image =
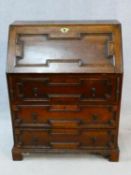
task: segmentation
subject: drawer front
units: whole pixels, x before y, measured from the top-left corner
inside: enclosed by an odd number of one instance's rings
[[[14,101],[19,102],[44,102],[47,104],[74,104],[81,103],[81,104],[89,102],[112,102],[116,100],[116,87],[117,89],[116,81],[116,77],[110,76],[106,77],[98,76],[84,76],[82,77],[78,75],[76,76],[65,75],[61,76],[56,75],[52,75],[48,76],[44,75],[42,76],[31,76],[17,76],[12,77],[11,80],[10,84],[12,87],[12,101],[14,98]]]
[[[14,116],[14,122],[16,127],[37,127],[58,128],[81,128],[92,127],[96,128],[103,127],[107,127],[111,128],[116,126],[116,110],[117,110],[116,106],[88,106],[68,105],[63,105],[43,106],[38,105],[28,106],[20,105],[18,106],[13,106]]]
[[[68,130],[64,129],[42,130],[34,130],[30,129],[26,130],[20,129],[22,130],[17,129],[16,131],[15,129],[16,138],[15,145],[19,147],[32,148],[30,147],[39,148],[44,148],[63,149],[84,149],[93,147],[100,148],[106,148],[110,149],[115,147],[116,146],[115,139],[115,131],[113,130],[102,130],[104,131],[96,130],[76,130],[72,129]]]

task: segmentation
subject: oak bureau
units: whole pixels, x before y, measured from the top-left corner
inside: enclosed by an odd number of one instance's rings
[[[11,24],[9,30],[8,52],[7,65],[7,78],[13,129],[14,141],[14,145],[12,151],[13,160],[22,160],[24,153],[52,152],[57,153],[90,153],[102,155],[112,161],[118,161],[119,157],[118,138],[120,109],[123,71],[122,52],[121,25],[118,21],[46,21],[26,22],[22,21]]]

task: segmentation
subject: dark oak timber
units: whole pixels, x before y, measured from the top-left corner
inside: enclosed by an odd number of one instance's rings
[[[14,145],[12,151],[13,160],[23,160],[23,153],[51,152],[58,153],[88,153],[99,154],[107,158],[111,161],[118,161],[119,157],[118,139],[119,121],[121,98],[123,70],[121,31],[121,24],[117,21],[59,21],[46,21],[26,22],[22,21],[11,24],[9,30],[8,52],[7,65],[7,79],[13,128],[14,140]]]

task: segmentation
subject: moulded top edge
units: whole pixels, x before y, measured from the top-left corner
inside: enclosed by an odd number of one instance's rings
[[[13,26],[17,26],[32,25],[63,25],[61,24],[65,25],[63,24],[70,25],[116,25],[121,23],[117,20],[80,20],[82,21],[76,20],[71,20],[69,21],[16,21],[11,24]]]

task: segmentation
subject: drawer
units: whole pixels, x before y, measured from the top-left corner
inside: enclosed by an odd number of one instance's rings
[[[117,107],[115,106],[104,105],[96,106],[88,106],[68,105],[55,105],[49,106],[33,105],[29,106],[23,105],[16,105],[18,106],[13,106],[13,112],[14,122],[16,127],[36,127],[57,128],[87,128],[93,127],[95,128],[100,127],[111,128],[116,126],[116,115]]]
[[[110,149],[116,146],[115,141],[115,131],[113,130],[87,130],[63,129],[42,130],[40,129],[34,130],[32,129],[16,129],[15,132],[15,137],[16,135],[15,141],[15,145],[19,147],[31,148],[35,147],[33,148],[44,148],[63,149],[84,149],[88,148],[88,149],[93,147],[100,148],[106,148]]]
[[[75,75],[73,76],[64,74],[63,76],[57,75],[42,75],[38,77],[39,76],[12,76],[10,80],[10,88],[12,85],[11,91],[12,99],[16,102],[43,102],[46,104],[78,104],[78,103],[82,104],[90,102],[97,102],[95,103],[104,102],[113,102],[116,100],[117,84],[116,77],[114,76],[88,76],[90,75],[85,76]]]

